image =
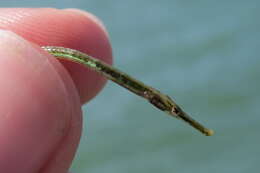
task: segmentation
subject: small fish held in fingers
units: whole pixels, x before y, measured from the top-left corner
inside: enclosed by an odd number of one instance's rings
[[[207,136],[210,136],[214,134],[213,130],[205,128],[205,127],[193,119],[187,114],[168,96],[151,87],[146,85],[142,82],[135,79],[129,75],[97,59],[79,51],[72,49],[62,47],[48,46],[44,46],[43,49],[48,52],[52,55],[58,58],[63,59],[69,60],[80,64],[97,72],[104,76],[108,79],[114,82],[136,94],[144,98],[157,108],[167,113],[172,116],[182,120],[186,122]]]

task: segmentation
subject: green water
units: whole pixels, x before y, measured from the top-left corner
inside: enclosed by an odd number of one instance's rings
[[[63,1],[61,5],[59,1],[44,0],[44,2],[36,1],[10,1],[5,5],[18,6],[52,6],[60,8],[76,7],[90,11],[100,17],[104,22],[110,34],[115,60],[115,65],[134,76],[174,97],[177,102],[196,119],[217,131],[213,137],[205,137],[182,122],[174,119],[155,109],[143,100],[110,82],[106,86],[100,95],[84,107],[85,116],[83,137],[72,170],[76,173],[179,173],[255,173],[260,172],[260,134],[260,115],[259,107],[260,97],[258,91],[260,87],[260,59],[259,55],[260,37],[260,1],[256,0],[247,1],[243,0],[229,1],[221,0],[215,1],[199,0],[195,1],[181,0],[133,0],[129,1],[115,0]]]

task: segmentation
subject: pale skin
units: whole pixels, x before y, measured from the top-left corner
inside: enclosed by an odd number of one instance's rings
[[[5,102],[1,114],[4,120],[0,121],[0,153],[3,149],[3,161],[0,157],[0,170],[11,170],[8,172],[23,172],[42,172],[46,173],[57,172],[66,172],[69,167],[75,153],[80,136],[81,128],[81,113],[80,108],[81,104],[91,99],[101,89],[105,82],[105,78],[98,75],[95,72],[99,73],[147,100],[156,107],[172,116],[183,120],[206,135],[212,135],[213,131],[205,128],[186,114],[174,101],[167,96],[109,65],[112,61],[111,48],[108,39],[108,35],[100,21],[88,13],[72,9],[66,10],[44,9],[0,9],[0,29],[5,29],[10,30],[18,34],[4,31],[0,32],[0,44],[1,53],[0,66],[3,66],[0,71],[0,79],[4,85],[0,87],[0,94]],[[47,53],[47,52],[56,57],[69,60],[67,61],[59,62]],[[39,48],[43,45],[53,45],[61,47],[42,47],[46,52],[44,52]],[[85,54],[78,51],[64,48],[62,47],[68,47],[90,53]],[[25,157],[29,158],[33,157],[33,162],[27,163]],[[85,64],[85,68],[76,64],[69,61],[73,61],[81,64]],[[26,29],[29,25],[32,31]],[[93,56],[98,57],[98,60],[93,59]],[[96,72],[90,71],[86,68],[90,68]],[[11,165],[17,165],[21,168],[14,167]],[[13,142],[9,140],[13,136]],[[22,153],[18,155],[11,153]],[[64,68],[68,69],[68,73]],[[54,33],[49,31],[54,30]],[[19,158],[24,160],[19,161]]]
[[[91,52],[92,56],[100,57],[104,61],[111,64],[112,60],[111,48],[107,35],[102,26],[86,13],[81,12],[50,9],[0,9],[0,29],[9,30],[16,33],[0,31],[0,84],[0,103],[0,151],[1,155],[0,160],[0,170],[5,170],[5,173],[64,173],[68,171],[79,143],[82,126],[81,115],[82,117],[81,105],[88,101],[100,91],[106,80],[95,73],[83,68],[79,68],[77,64],[66,62],[61,62],[41,49],[40,46],[45,45],[58,45],[66,47],[71,47],[86,52]],[[72,21],[75,25],[69,25]]]

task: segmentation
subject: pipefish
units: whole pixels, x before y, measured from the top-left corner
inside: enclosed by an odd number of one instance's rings
[[[79,51],[73,49],[61,47],[51,46],[43,46],[42,48],[56,58],[69,60],[82,65],[90,69],[95,71],[110,80],[125,88],[139,96],[140,96],[149,101],[153,105],[162,111],[166,112],[168,114],[173,117],[180,119],[184,121],[207,136],[210,136],[214,134],[213,130],[206,128],[198,122],[193,119],[178,106],[170,97],[151,87],[146,85],[142,82],[119,70],[93,57]]]

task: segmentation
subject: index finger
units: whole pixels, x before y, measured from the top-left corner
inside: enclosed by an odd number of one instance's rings
[[[103,26],[100,22],[95,22],[98,20],[88,13],[77,10],[62,10],[46,8],[39,9],[21,8],[15,9],[0,9],[0,29],[6,29],[14,32],[28,40],[41,46],[51,45],[52,46],[61,46],[79,50],[110,64],[112,63],[112,52],[107,33],[106,32]],[[85,68],[71,62],[63,61],[63,64],[69,72],[78,90],[82,104],[92,98],[101,90],[107,80],[98,74]]]

